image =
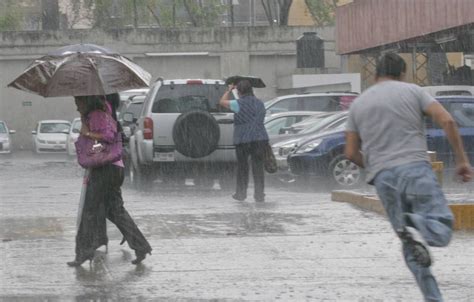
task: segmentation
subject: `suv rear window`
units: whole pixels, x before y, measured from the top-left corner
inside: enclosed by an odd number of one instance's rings
[[[201,110],[209,112],[229,112],[229,110],[218,105],[219,101],[226,89],[226,85],[206,84],[175,84],[173,85],[164,85],[160,87],[153,103],[152,109],[152,113],[183,113],[192,110]]]

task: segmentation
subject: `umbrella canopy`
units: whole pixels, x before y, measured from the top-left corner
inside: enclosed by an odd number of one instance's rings
[[[266,86],[262,79],[257,77],[249,76],[244,76],[236,75],[234,76],[228,77],[225,82],[227,85],[234,84],[232,85],[237,85],[238,82],[242,80],[249,80],[250,84],[255,88],[262,88],[266,87]]]
[[[36,60],[19,76],[7,86],[47,97],[93,95],[104,95],[126,90],[139,88],[148,87],[152,76],[139,66],[127,58],[102,47],[91,44],[77,44],[58,49],[41,58]]]

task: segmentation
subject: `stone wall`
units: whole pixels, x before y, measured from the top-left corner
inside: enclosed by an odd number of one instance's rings
[[[18,131],[14,136],[14,148],[30,149],[32,141],[31,132],[39,119],[63,119],[72,120],[77,114],[71,98],[57,98],[47,99],[6,87],[14,79],[35,59],[61,46],[79,43],[91,43],[105,46],[126,55],[151,73],[154,80],[158,77],[169,78],[216,78],[221,79],[234,74],[252,75],[262,77],[268,87],[255,91],[258,97],[267,100],[278,95],[277,79],[296,73],[296,41],[304,32],[315,31],[326,41],[325,48],[326,68],[333,72],[340,72],[341,60],[335,53],[334,36],[334,28],[296,27],[237,27],[233,28],[185,29],[134,29],[107,31],[81,30],[46,32],[0,32],[0,119],[6,121],[9,127]]]

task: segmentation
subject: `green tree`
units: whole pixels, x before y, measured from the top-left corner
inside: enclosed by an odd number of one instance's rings
[[[16,30],[20,29],[21,25],[21,15],[17,8],[16,1],[8,0],[1,4],[0,9],[0,31]]]
[[[335,21],[335,12],[337,5],[337,0],[305,0],[306,5],[311,13],[316,26],[321,26],[334,25]]]

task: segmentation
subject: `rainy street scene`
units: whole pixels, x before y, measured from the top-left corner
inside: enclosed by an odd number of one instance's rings
[[[0,0],[0,301],[8,301],[439,301],[474,302],[474,25],[474,0],[261,0]]]

